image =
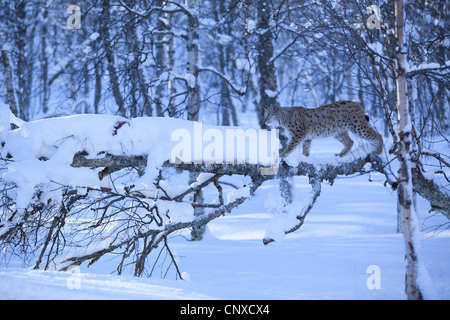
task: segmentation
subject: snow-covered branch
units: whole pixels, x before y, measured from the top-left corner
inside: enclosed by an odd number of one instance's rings
[[[397,181],[387,173],[385,160],[380,157],[357,152],[344,158],[336,158],[329,162],[318,163],[288,159],[273,163],[255,161],[238,153],[231,157],[210,158],[205,150],[214,149],[216,157],[221,154],[220,149],[233,150],[227,143],[219,145],[221,138],[241,138],[241,145],[256,132],[228,127],[202,125],[196,122],[169,118],[143,118],[127,119],[116,116],[82,115],[29,122],[17,122],[4,107],[0,118],[4,129],[12,121],[21,126],[17,129],[1,131],[2,148],[0,156],[2,175],[0,179],[3,205],[0,215],[0,240],[2,247],[23,252],[36,259],[35,268],[66,270],[87,260],[90,265],[105,255],[112,253],[123,257],[117,268],[118,274],[127,266],[134,266],[134,275],[142,275],[152,251],[164,241],[163,249],[169,250],[167,240],[170,234],[184,229],[200,227],[234,209],[252,196],[265,181],[282,177],[304,176],[309,178],[311,191],[305,199],[295,200],[284,207],[283,211],[269,223],[263,240],[265,244],[282,239],[284,235],[298,230],[320,196],[322,181],[332,182],[338,177],[370,172],[379,172],[384,174],[389,185],[396,189]],[[419,171],[413,177],[414,189],[431,203],[433,208],[442,212],[448,211],[450,199],[436,183],[428,180]],[[176,186],[164,174],[183,171],[200,173],[194,182]],[[232,190],[225,188],[226,176],[244,176],[245,183]],[[214,199],[200,200],[199,194],[207,188]],[[196,208],[203,208],[204,214],[198,216],[193,213]],[[204,147],[198,142],[211,141],[210,134],[216,139]],[[267,140],[256,139],[254,144]]]
[[[299,162],[297,166],[290,166],[285,162],[281,162],[279,171],[289,176],[301,176],[316,177],[322,181],[328,181],[332,182],[339,176],[344,176],[364,172],[366,164],[370,163],[371,167],[370,171],[379,172],[386,176],[386,183],[394,189],[397,189],[397,181],[390,176],[386,169],[386,164],[380,157],[371,155],[366,157],[356,158],[350,162],[343,162],[323,164],[319,167],[314,164],[306,162]],[[225,175],[230,175],[235,174],[248,176],[255,180],[265,181],[274,178],[274,176],[268,175],[261,176],[261,169],[265,167],[258,164],[227,164],[203,163],[199,164],[191,163],[184,163],[176,164],[166,160],[163,164],[164,167],[171,167],[189,171]],[[101,158],[95,159],[86,158],[86,154],[79,153],[74,156],[72,166],[77,167],[104,168],[101,174],[110,172],[111,173],[126,168],[145,166],[147,162],[147,155],[131,156],[118,156],[107,154]],[[413,168],[413,183],[414,191],[430,202],[432,209],[438,211],[450,219],[450,196],[434,181],[426,178],[419,168]]]
[[[234,200],[222,205],[206,214],[188,221],[170,222],[164,224],[159,223],[152,228],[148,227],[144,228],[149,222],[143,222],[135,232],[132,226],[126,220],[118,227],[114,227],[114,234],[99,241],[93,241],[86,246],[81,250],[70,252],[66,255],[58,259],[58,269],[62,271],[69,270],[72,266],[81,264],[86,261],[90,261],[88,265],[91,265],[104,255],[115,251],[120,248],[128,246],[146,238],[146,247],[149,249],[140,253],[141,257],[136,261],[141,261],[143,256],[143,261],[151,250],[157,248],[161,241],[167,239],[167,236],[176,231],[188,228],[204,225],[210,221],[229,212],[245,201],[249,196],[241,192],[241,196],[237,196]],[[93,228],[102,230],[101,225],[109,221],[97,220]],[[139,267],[139,263],[136,263],[135,276],[141,276],[143,269]],[[162,209],[159,209],[162,212],[157,214],[161,220],[163,214],[172,214],[168,211],[164,213]],[[131,197],[131,200],[135,201],[134,196],[128,195],[115,195],[122,197]],[[107,191],[104,197],[109,199],[108,195],[114,194]],[[158,206],[155,205],[150,209],[157,210]],[[186,190],[192,192],[195,188]],[[93,236],[98,236],[95,232]],[[117,210],[115,214],[119,214]]]
[[[441,65],[438,63],[424,63],[417,66],[413,66],[408,69],[406,73],[408,77],[412,77],[417,75],[431,73],[431,72],[435,72],[442,75],[449,74],[450,70],[450,61],[446,61],[446,65]]]

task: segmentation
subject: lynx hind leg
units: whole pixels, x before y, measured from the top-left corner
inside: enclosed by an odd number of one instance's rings
[[[311,154],[310,153],[311,140],[309,139],[310,140],[305,140],[303,141],[302,150],[303,155],[307,157]]]
[[[375,144],[376,145],[376,149],[374,152],[377,154],[381,154],[383,151],[383,140],[381,135],[373,129],[372,129],[374,133],[372,140]]]
[[[366,123],[363,124],[361,128],[355,128],[354,132],[352,129],[352,132],[359,137],[369,141],[373,143],[374,144],[376,148],[373,152],[377,154],[381,154],[383,150],[383,140],[381,135],[366,122]]]
[[[335,155],[338,156],[342,157],[344,156],[350,151],[354,143],[354,142],[349,136],[347,131],[345,131],[339,134],[340,135],[335,136],[336,139],[341,142],[344,146],[344,147],[340,153]]]

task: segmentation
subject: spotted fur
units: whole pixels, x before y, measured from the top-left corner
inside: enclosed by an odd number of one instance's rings
[[[303,154],[309,157],[311,140],[315,138],[328,137],[334,137],[344,145],[342,151],[337,155],[342,157],[350,151],[354,143],[348,134],[348,130],[357,136],[373,143],[376,148],[374,152],[380,154],[383,149],[383,141],[381,135],[376,132],[373,128],[369,126],[368,121],[363,109],[359,104],[349,101],[339,101],[326,105],[313,109],[308,109],[303,107],[275,108],[264,110],[264,116],[266,124],[272,126],[282,126],[287,130],[291,137],[289,143],[280,155],[280,157],[286,157],[296,147],[301,143],[303,144]]]

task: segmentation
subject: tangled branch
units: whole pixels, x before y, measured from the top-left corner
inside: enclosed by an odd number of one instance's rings
[[[44,197],[38,187],[29,206],[22,211],[16,209],[13,202],[14,184],[4,185],[0,240],[4,247],[21,248],[20,252],[36,257],[35,268],[44,269],[68,270],[85,262],[90,266],[104,256],[118,256],[117,273],[121,274],[130,265],[135,276],[143,276],[149,261],[153,261],[152,273],[163,250],[175,268],[177,277],[181,278],[175,255],[171,252],[168,241],[170,234],[185,229],[202,227],[211,221],[231,211],[250,198],[265,181],[284,177],[303,176],[308,177],[311,190],[303,205],[293,204],[287,205],[284,211],[289,222],[283,231],[287,234],[294,232],[301,227],[320,195],[322,182],[333,183],[337,177],[378,171],[386,177],[386,184],[395,189],[397,185],[396,178],[388,172],[386,163],[380,156],[368,155],[360,157],[348,157],[332,163],[314,164],[303,161],[294,166],[281,162],[276,175],[261,175],[262,165],[245,163],[181,163],[163,162],[161,167],[203,173],[202,178],[177,192],[168,189],[160,174],[153,182],[154,188],[150,191],[143,192],[133,185],[109,188],[101,187],[88,187],[60,186],[54,191],[62,195],[58,200]],[[99,158],[91,157],[85,152],[79,152],[74,155],[71,167],[76,168],[89,168],[97,171],[100,181],[124,169],[138,168],[140,172],[147,167],[149,155],[117,155],[101,152]],[[414,190],[431,203],[432,208],[450,217],[450,197],[431,180],[427,179],[418,165],[413,171]],[[221,178],[228,175],[240,175],[249,177],[250,182],[224,195]],[[211,185],[216,193],[216,199],[208,204],[198,200],[198,193]],[[188,213],[199,206],[206,210],[203,215],[197,216]],[[262,242],[268,244],[276,240],[267,233]],[[154,260],[149,257],[156,248],[162,248]],[[179,216],[176,211],[181,211],[184,215]]]

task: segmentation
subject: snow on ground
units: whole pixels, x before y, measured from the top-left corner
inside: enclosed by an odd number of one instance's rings
[[[65,273],[61,272],[25,270],[21,269],[2,269],[0,276],[0,299],[47,299],[51,300],[68,299],[84,300],[93,299],[159,299],[167,300],[178,299],[187,299],[191,300],[202,299],[211,299],[213,298],[199,293],[194,292],[190,289],[182,289],[187,286],[181,282],[146,279],[140,279],[129,276],[118,276],[99,274],[90,274],[83,272],[79,274],[72,272]]]
[[[169,243],[185,279],[177,281],[170,275],[163,281],[157,273],[151,278],[136,278],[129,275],[118,276],[109,274],[114,259],[103,258],[87,269],[86,264],[65,273],[24,269],[18,261],[5,261],[5,256],[0,252],[0,299],[286,299],[404,299],[404,247],[402,235],[396,232],[396,193],[383,185],[384,179],[380,174],[372,174],[355,177],[337,178],[333,186],[323,184],[321,194],[302,227],[294,233],[266,246],[262,243],[268,222],[273,220],[279,198],[278,183],[270,180],[261,186],[253,197],[228,215],[212,221],[203,240],[198,242],[186,241],[188,231],[171,237]],[[171,145],[165,145],[156,151],[148,146],[162,145],[157,141],[170,141],[173,130],[187,128],[195,135],[196,125],[182,120],[138,119],[123,121],[118,117],[75,116],[23,124],[20,130],[4,134],[9,152],[18,158],[8,172],[24,191],[23,205],[27,204],[36,184],[56,179],[81,178],[77,175],[59,175],[52,162],[63,165],[65,170],[76,170],[69,166],[74,153],[87,148],[93,156],[99,151],[136,154],[152,151],[161,156],[149,161],[147,170],[152,167],[152,160],[164,160],[170,155]],[[423,268],[420,280],[426,298],[450,299],[450,231],[435,233],[432,228],[449,222],[438,215],[428,214],[429,204],[418,198],[418,209],[422,225],[426,227],[419,254]],[[336,159],[333,155],[342,147],[335,139],[313,141],[310,160]],[[301,204],[311,190],[306,177],[297,177],[292,180],[294,200]],[[46,163],[36,159],[41,155],[50,158]],[[225,138],[227,132],[209,131]],[[96,175],[85,168],[86,175]],[[68,137],[67,129],[74,130]],[[81,118],[85,126],[79,126]],[[28,167],[30,160],[35,166]],[[148,134],[145,128],[152,128]]]
[[[172,237],[169,242],[178,259],[179,268],[189,280],[183,281],[171,279],[141,278],[106,274],[107,261],[99,261],[88,269],[83,264],[80,269],[64,273],[59,272],[24,270],[12,261],[7,269],[3,264],[0,270],[0,299],[404,299],[404,252],[402,235],[396,233],[396,194],[382,185],[383,179],[378,175],[372,175],[373,183],[365,176],[338,179],[333,186],[324,185],[321,194],[301,229],[280,241],[264,246],[262,242],[266,225],[272,217],[265,207],[265,200],[277,193],[276,183],[265,183],[253,198],[231,214],[212,221],[203,240],[196,242],[187,241],[182,235]],[[450,299],[450,232],[444,231],[438,234],[423,233],[420,251],[420,257],[428,275],[421,279],[426,298],[441,299]],[[428,214],[428,203],[418,199],[421,218],[428,226],[445,222],[440,217]],[[296,192],[298,196],[309,191],[303,178],[296,178],[293,182],[297,185]]]

